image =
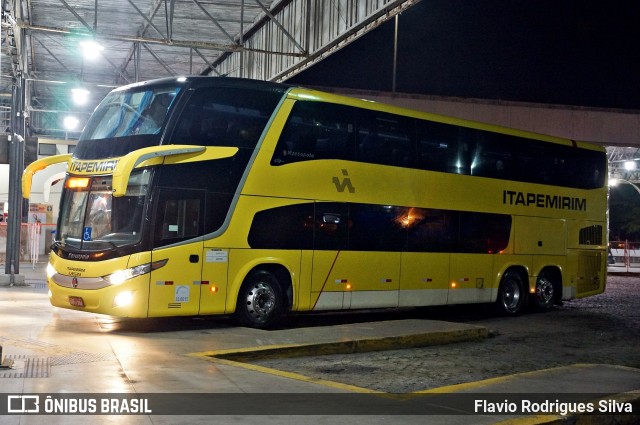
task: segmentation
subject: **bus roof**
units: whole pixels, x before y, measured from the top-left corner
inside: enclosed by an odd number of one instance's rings
[[[284,94],[293,87],[286,84],[265,81],[240,78],[203,76],[182,76],[180,77],[170,77],[159,79],[144,81],[130,84],[114,89],[114,91],[127,90],[138,87],[142,87],[180,83],[189,88],[196,88],[202,86],[209,86],[213,85],[225,87],[248,88],[273,91]]]

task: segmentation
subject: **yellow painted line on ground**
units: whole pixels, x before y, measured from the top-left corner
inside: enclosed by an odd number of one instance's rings
[[[384,392],[328,380],[310,377],[299,373],[284,371],[253,364],[249,362],[263,359],[284,358],[338,354],[348,354],[362,352],[380,351],[416,347],[439,345],[457,342],[482,340],[488,337],[488,329],[481,327],[477,328],[396,336],[309,344],[286,344],[250,347],[192,353],[188,355],[204,359],[211,362],[233,366],[255,371],[321,385],[350,392],[378,394],[395,398],[399,397],[406,398],[406,395],[394,395]]]
[[[216,357],[217,350],[212,352],[205,352],[188,354],[191,356],[201,358],[212,363],[223,364],[236,367],[240,367],[245,369],[300,381],[317,384],[336,389],[346,391],[360,393],[377,394],[383,396],[389,395],[388,393],[369,389],[347,384],[315,378],[293,372],[284,371],[248,363],[225,359]]]
[[[331,348],[318,351],[322,344],[288,344],[252,347],[191,353],[189,356],[203,359],[209,362],[247,369],[253,371],[315,384],[347,392],[370,394],[393,399],[405,400],[424,395],[462,392],[497,384],[504,383],[521,377],[534,377],[545,373],[556,372],[578,368],[592,368],[598,366],[591,364],[577,364],[514,374],[472,382],[446,386],[403,394],[394,394],[308,376],[299,373],[280,370],[243,362],[247,359],[252,360],[277,357],[295,357],[309,355],[333,354],[336,349],[340,350],[357,348],[358,344],[354,345],[352,340],[333,344]],[[564,416],[550,414],[546,415],[523,416],[498,422],[493,425],[566,425],[568,418],[580,418],[594,421],[584,423],[591,425],[605,423],[598,420],[598,416],[586,416],[579,414]],[[640,389],[630,392],[612,395],[606,399],[615,399],[621,402],[631,402],[636,405],[640,404]],[[367,348],[363,351],[376,351],[369,349],[375,346],[375,338],[360,346]],[[632,422],[618,422],[622,424],[633,424],[637,417],[634,413],[630,418]],[[638,370],[634,368],[624,366],[612,366],[624,370]],[[389,342],[382,342],[381,346],[387,346]],[[286,350],[291,350],[294,354],[286,354]],[[348,352],[359,352],[357,350]]]
[[[513,374],[472,382],[457,384],[430,389],[416,391],[412,393],[415,394],[444,393],[451,393],[470,390],[496,384],[504,383],[519,377],[523,377],[534,376],[552,371],[557,371],[559,372],[563,370],[578,367],[586,367],[591,365],[576,364],[576,365],[558,367],[527,372],[524,372]]]

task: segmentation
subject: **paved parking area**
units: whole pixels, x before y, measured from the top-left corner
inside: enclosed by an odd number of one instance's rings
[[[387,315],[377,321],[360,321],[364,316],[354,316],[343,323],[307,326],[302,319],[298,326],[272,331],[233,327],[225,318],[178,318],[143,320],[125,320],[54,308],[49,305],[44,284],[37,274],[26,277],[26,287],[0,287],[0,340],[5,358],[14,362],[12,369],[0,370],[0,395],[51,394],[53,398],[74,394],[84,398],[125,397],[148,398],[155,412],[124,416],[101,416],[100,423],[136,424],[215,423],[246,423],[258,420],[262,423],[344,423],[344,414],[365,415],[368,423],[389,423],[389,416],[393,416],[393,423],[424,423],[426,413],[431,424],[467,424],[473,413],[473,423],[490,424],[516,420],[526,423],[548,423],[559,418],[554,415],[529,415],[518,420],[521,414],[501,415],[490,407],[511,397],[516,404],[537,394],[580,399],[606,397],[617,406],[638,408],[636,393],[624,394],[640,389],[640,370],[606,365],[579,365],[514,375],[452,387],[435,388],[410,394],[392,394],[273,368],[246,363],[253,358],[263,356],[296,356],[340,350],[364,350],[469,340],[476,341],[487,337],[488,329],[482,325],[411,318],[401,315]],[[0,417],[0,424],[14,425],[59,423],[63,416],[13,414]],[[64,424],[86,423],[88,417],[83,415],[64,415]],[[631,415],[616,415],[615,420],[632,419]],[[489,403],[476,409],[476,399]],[[5,402],[0,399],[0,410]]]

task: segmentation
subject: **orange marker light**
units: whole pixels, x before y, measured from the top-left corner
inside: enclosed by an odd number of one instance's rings
[[[211,286],[210,288],[210,292],[213,293],[217,293],[218,291],[218,287],[216,286]]]
[[[83,178],[71,177],[66,180],[65,187],[67,188],[74,189],[78,189],[87,188],[89,185],[90,179],[88,178]]]
[[[352,285],[351,284],[347,284],[346,287],[347,290],[351,290],[352,289]]]
[[[451,288],[456,288],[457,285],[456,282],[451,282]]]

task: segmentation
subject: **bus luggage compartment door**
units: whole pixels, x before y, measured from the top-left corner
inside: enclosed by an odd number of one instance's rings
[[[395,252],[315,251],[313,261],[312,291],[318,298],[314,310],[320,310],[398,307],[398,301],[400,252]]]

